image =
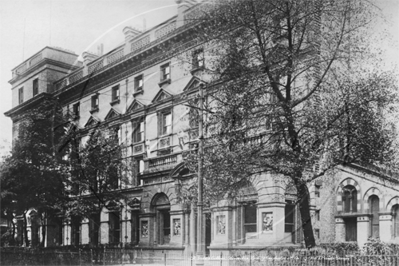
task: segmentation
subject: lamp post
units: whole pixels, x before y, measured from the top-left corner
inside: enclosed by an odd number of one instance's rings
[[[205,246],[204,241],[203,214],[203,138],[204,140],[203,131],[203,84],[200,84],[199,91],[200,98],[199,99],[199,127],[198,125],[199,133],[198,156],[198,189],[197,215],[197,258],[196,265],[204,265],[204,252]]]

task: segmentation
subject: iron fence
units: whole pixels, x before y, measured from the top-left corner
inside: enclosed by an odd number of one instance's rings
[[[1,249],[0,260],[0,265],[6,266],[11,265],[21,266],[32,265],[52,265],[56,266],[61,265],[75,266],[114,265],[134,265],[181,266],[196,266],[197,258],[193,255],[181,258],[174,256],[170,256],[165,252],[159,257],[144,257],[140,249],[109,249],[97,248],[70,250],[57,249],[26,249],[16,248],[14,249]],[[218,256],[203,258],[205,266],[313,266],[399,266],[399,254],[391,255],[370,255],[358,253],[344,254],[322,254],[307,252],[294,252],[281,257],[279,253],[272,256],[268,256],[264,253],[252,252],[242,254],[224,258],[222,253]]]

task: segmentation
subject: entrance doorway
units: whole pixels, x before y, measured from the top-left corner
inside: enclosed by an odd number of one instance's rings
[[[344,219],[345,225],[345,241],[357,241],[357,219],[356,217],[352,217],[350,218],[346,218]]]

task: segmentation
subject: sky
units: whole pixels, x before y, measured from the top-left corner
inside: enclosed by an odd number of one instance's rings
[[[139,29],[150,28],[176,14],[177,10],[175,0],[0,0],[0,135],[0,155],[8,151],[11,144],[12,128],[11,119],[2,115],[11,108],[11,86],[8,82],[12,76],[11,70],[19,64],[46,46],[60,47],[74,52],[79,55],[86,51],[97,52],[97,47],[99,43],[104,43],[104,52],[111,50],[124,41],[122,30],[125,26],[131,26]],[[383,39],[377,40],[376,45],[382,47],[384,52],[383,57],[388,69],[392,69],[399,64],[399,0],[370,0],[381,9],[384,18],[376,21],[373,27],[376,33],[384,32]],[[395,72],[399,75],[398,68]]]

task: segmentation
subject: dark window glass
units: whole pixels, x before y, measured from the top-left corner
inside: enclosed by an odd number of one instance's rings
[[[294,227],[295,209],[295,204],[291,201],[287,200],[286,202],[285,211],[285,232],[290,233],[294,231]]]
[[[370,211],[372,215],[371,220],[371,237],[376,238],[380,237],[379,236],[379,200],[378,196],[374,195],[372,195],[369,199],[369,201]]]
[[[346,186],[345,186],[343,190],[343,197],[342,202],[343,200],[344,209],[343,207],[344,212],[357,212],[357,192],[355,187],[350,185]]]
[[[256,203],[250,203],[246,205],[244,205],[244,225],[245,233],[248,233],[257,232],[257,206],[254,204]]]
[[[110,212],[109,215],[109,239],[110,243],[115,244],[121,243],[120,242],[120,217],[119,212]]]
[[[119,85],[115,86],[112,89],[112,101],[114,101],[119,100],[120,94]],[[98,103],[97,104],[98,106]]]
[[[133,143],[135,143],[140,142],[144,140],[144,123],[143,119],[139,119],[132,122],[133,124]]]
[[[397,204],[398,205],[394,205],[392,209],[393,209],[393,236],[396,237],[394,238],[399,237],[399,205]]]
[[[143,88],[143,75],[139,75],[141,76],[137,76],[134,81],[134,86],[135,92],[141,91]]]
[[[80,103],[77,103],[73,105],[73,115],[75,116],[79,116],[80,114]]]
[[[33,82],[33,96],[37,95],[38,93],[38,79],[34,79]]]
[[[93,95],[91,98],[91,104],[92,110],[97,109],[98,109],[99,103],[98,95]]]
[[[168,64],[164,64],[166,65],[161,66],[161,81],[165,80],[170,79],[170,65]]]
[[[18,94],[19,100],[18,98],[19,104],[20,104],[24,102],[24,94],[23,87],[19,89]]]

